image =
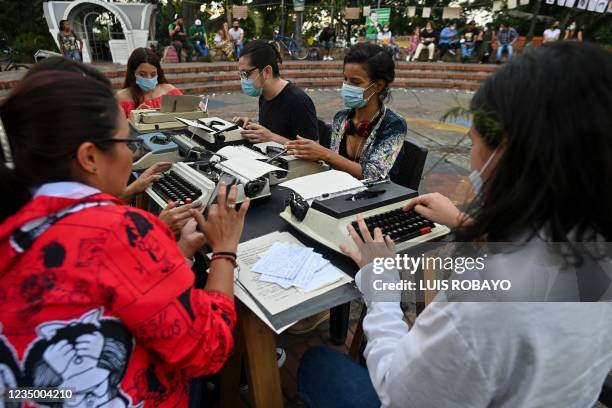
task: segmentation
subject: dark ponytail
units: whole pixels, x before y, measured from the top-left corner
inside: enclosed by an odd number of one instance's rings
[[[14,213],[30,199],[32,190],[45,183],[72,180],[71,164],[78,147],[85,141],[97,142],[112,138],[116,130],[119,111],[119,107],[111,88],[96,80],[82,74],[52,71],[47,71],[28,76],[28,81],[21,81],[0,107],[0,118],[3,122],[14,165],[12,170],[6,164],[7,159],[3,153],[0,165],[0,195],[3,199],[0,209],[0,221]]]
[[[279,50],[275,44],[260,40],[254,40],[247,43],[241,53],[241,57],[245,57],[248,56],[251,65],[257,68],[261,71],[267,66],[271,66],[273,74],[275,78],[280,76],[279,64],[282,64],[282,59]]]

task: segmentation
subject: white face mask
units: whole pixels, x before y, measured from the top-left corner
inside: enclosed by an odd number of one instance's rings
[[[480,195],[484,182],[482,176],[483,173],[486,169],[495,156],[496,154],[496,150],[494,150],[481,169],[472,171],[469,176],[469,179],[472,185],[472,187],[476,196]]]

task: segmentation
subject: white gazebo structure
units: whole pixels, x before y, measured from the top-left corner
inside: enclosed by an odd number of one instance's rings
[[[155,4],[137,3],[128,3],[106,0],[74,0],[72,1],[53,1],[43,2],[44,15],[49,27],[49,31],[57,43],[57,35],[60,31],[59,24],[60,20],[68,20],[74,32],[82,38],[84,44],[83,55],[84,62],[96,62],[107,61],[126,65],[129,56],[134,49],[141,47],[146,47],[149,39],[154,38],[155,24]]]

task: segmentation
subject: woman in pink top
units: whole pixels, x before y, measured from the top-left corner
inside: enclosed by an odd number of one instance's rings
[[[123,87],[117,94],[121,106],[127,118],[133,109],[158,108],[161,106],[161,99],[163,95],[182,95],[181,91],[168,83],[161,67],[159,57],[151,50],[147,48],[137,48],[132,53],[128,61],[127,69]]]
[[[414,31],[412,36],[410,38],[410,44],[406,49],[407,55],[406,60],[409,61],[412,57],[416,51],[417,46],[420,42],[420,32],[417,26]]]

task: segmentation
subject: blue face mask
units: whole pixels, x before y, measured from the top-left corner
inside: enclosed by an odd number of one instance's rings
[[[364,94],[366,90],[370,88],[375,83],[373,83],[365,89],[360,87],[347,84],[344,82],[341,91],[341,96],[342,100],[346,107],[351,108],[360,108],[366,105],[371,97],[367,99],[364,98]]]
[[[136,83],[142,91],[147,92],[149,92],[153,90],[158,85],[158,81],[157,76],[153,78],[145,78],[140,76],[136,76]]]
[[[247,95],[250,96],[254,97],[258,97],[262,94],[262,89],[260,88],[256,88],[254,84],[254,80],[250,79],[241,79],[241,84],[242,92]]]

